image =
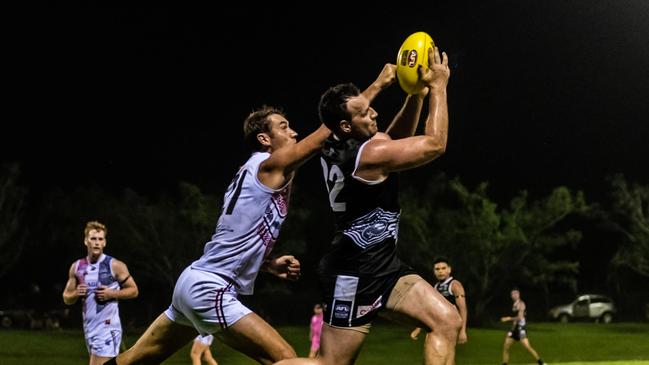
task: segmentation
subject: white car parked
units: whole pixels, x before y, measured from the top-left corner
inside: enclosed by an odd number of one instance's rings
[[[616,308],[614,303],[611,298],[603,295],[593,294],[584,294],[578,296],[572,303],[558,306],[551,309],[549,313],[551,318],[566,323],[574,319],[594,319],[599,322],[606,323],[611,323],[616,312]]]

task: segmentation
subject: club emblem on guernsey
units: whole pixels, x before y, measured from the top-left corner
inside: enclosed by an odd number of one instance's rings
[[[377,223],[370,225],[365,229],[362,232],[362,237],[367,240],[370,240],[375,237],[382,235],[386,230],[388,226],[387,226],[386,222],[377,222]]]
[[[347,236],[357,245],[364,249],[368,248],[389,238],[397,239],[398,230],[399,213],[387,211],[377,207],[376,209],[352,222],[351,226],[343,232]]]

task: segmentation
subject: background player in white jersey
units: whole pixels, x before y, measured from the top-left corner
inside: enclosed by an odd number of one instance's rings
[[[450,74],[447,56],[429,48],[429,67],[419,68],[420,76],[426,87],[417,94],[408,96],[402,108],[384,133],[379,133],[376,120],[378,114],[370,105],[372,98],[350,83],[337,85],[327,90],[320,100],[319,109],[321,120],[333,131],[333,136],[325,142],[321,160],[331,206],[336,219],[336,230],[330,252],[321,259],[319,271],[322,284],[325,309],[319,359],[294,359],[280,362],[280,364],[318,364],[345,365],[354,363],[374,318],[379,314],[395,320],[431,329],[426,338],[424,350],[426,364],[454,364],[455,346],[461,325],[461,319],[457,310],[430,285],[399,259],[396,247],[400,214],[398,198],[398,171],[408,170],[432,161],[445,151],[447,141],[448,119],[446,88]],[[423,135],[414,136],[424,100],[428,96],[428,112]],[[396,65],[386,65],[385,69],[392,70],[392,81],[395,81]]]
[[[213,341],[214,335],[208,335],[204,336],[198,335],[194,340],[190,353],[190,357],[192,360],[192,365],[202,365],[201,358],[210,365],[218,365],[217,361],[213,357],[211,352],[210,347]]]
[[[517,288],[513,288],[510,293],[513,304],[512,308],[513,316],[509,316],[501,317],[501,321],[504,322],[512,321],[512,327],[505,339],[502,356],[503,360],[503,365],[507,365],[509,358],[509,349],[514,342],[515,341],[519,341],[535,359],[539,365],[543,365],[545,364],[536,351],[531,346],[527,337],[526,326],[526,320],[525,316],[526,310],[526,305],[521,299],[520,292]]]
[[[90,357],[89,365],[99,365],[118,354],[122,336],[122,331],[118,307],[118,300],[134,298],[138,296],[138,288],[127,267],[123,262],[104,254],[106,243],[107,229],[101,222],[91,221],[86,224],[84,232],[84,243],[87,248],[87,256],[76,261],[70,267],[68,278],[63,294],[64,303],[71,306],[81,297],[83,302],[82,312],[84,332],[87,346]]]
[[[463,325],[458,336],[458,344],[465,344],[468,340],[466,329],[468,314],[464,288],[460,281],[451,276],[452,269],[447,258],[443,257],[436,257],[433,262],[433,272],[438,282],[433,286],[446,299],[457,308],[461,316]],[[421,327],[416,327],[411,334],[411,338],[416,340],[418,335],[421,331]]]

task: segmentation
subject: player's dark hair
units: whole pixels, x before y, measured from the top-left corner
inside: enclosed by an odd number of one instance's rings
[[[351,121],[351,113],[347,110],[346,105],[347,100],[353,97],[360,95],[360,90],[352,83],[346,83],[342,84],[339,84],[328,89],[321,97],[318,107],[320,120],[327,127],[334,132],[340,131],[340,121],[344,120]]]
[[[445,263],[449,266],[451,266],[448,258],[444,256],[437,256],[433,261],[433,265],[437,264],[438,263]]]

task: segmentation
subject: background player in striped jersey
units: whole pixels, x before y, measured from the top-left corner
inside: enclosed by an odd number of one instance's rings
[[[458,336],[458,344],[465,344],[468,340],[466,329],[467,319],[468,317],[464,286],[451,275],[452,269],[447,258],[443,257],[434,258],[433,265],[433,272],[438,282],[433,287],[442,294],[451,304],[455,305],[459,312],[463,322],[462,327]],[[416,340],[421,330],[419,326],[411,332],[411,338]]]
[[[526,326],[526,320],[525,316],[526,312],[526,304],[522,300],[520,296],[520,292],[517,288],[513,288],[510,293],[513,304],[512,309],[513,315],[501,317],[501,322],[512,321],[512,328],[507,334],[504,344],[502,357],[503,359],[503,365],[507,365],[509,358],[509,349],[514,342],[515,341],[519,341],[535,359],[539,365],[543,365],[545,364],[536,351],[532,347],[527,337]]]
[[[91,221],[86,224],[84,231],[84,244],[87,248],[87,256],[74,262],[69,269],[69,277],[63,293],[63,299],[66,305],[75,304],[80,297],[83,301],[82,312],[84,333],[90,358],[89,365],[99,365],[118,354],[122,337],[122,329],[119,315],[118,300],[134,298],[138,296],[138,288],[125,263],[104,254],[106,243],[107,230],[104,224],[96,221]]]

